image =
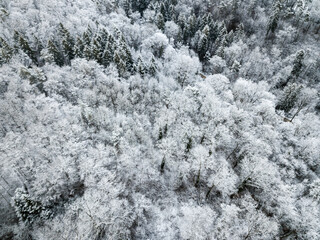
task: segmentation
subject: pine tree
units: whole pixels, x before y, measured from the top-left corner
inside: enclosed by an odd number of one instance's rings
[[[145,72],[145,66],[140,56],[139,57],[137,61],[136,67],[136,71],[139,73],[142,78],[144,78]]]
[[[272,13],[268,21],[267,32],[266,36],[267,35],[268,35],[270,31],[273,33],[274,33],[278,25],[279,18],[281,9],[281,4],[280,0],[276,0],[274,4],[273,3]]]
[[[113,61],[116,65],[118,70],[118,73],[120,77],[124,77],[126,72],[126,65],[124,61],[122,60],[118,51],[117,49],[114,53],[113,60]]]
[[[241,22],[236,29],[236,30],[234,34],[234,38],[233,36],[234,41],[238,41],[244,37],[245,36],[244,27],[244,26]]]
[[[84,45],[85,46],[90,45],[92,36],[92,31],[90,27],[88,27],[88,29],[84,32],[82,37],[82,41]]]
[[[92,42],[91,51],[91,57],[96,60],[99,64],[102,64],[103,54],[104,50],[103,46],[102,37],[98,34],[96,34],[96,35]]]
[[[21,189],[17,189],[13,198],[14,206],[16,212],[21,221],[28,223],[31,223],[41,216],[41,213],[44,209],[41,202],[38,200],[33,198],[25,191]]]
[[[108,42],[103,53],[102,59],[102,63],[105,67],[109,66],[109,64],[113,61],[114,51],[114,47],[113,43],[109,42]]]
[[[219,33],[217,38],[215,42],[216,54],[217,55],[223,58],[224,58],[224,48],[226,47],[227,43],[227,38],[226,40],[227,34],[227,30],[225,25],[223,23],[219,28]]]
[[[160,10],[159,8],[160,12],[161,16],[162,15],[164,20],[165,20],[166,12],[166,8],[164,2],[161,2],[160,5]]]
[[[215,42],[216,45],[221,45],[221,41],[222,43],[225,38],[225,35],[228,33],[225,24],[221,24],[218,28],[218,35]]]
[[[121,59],[125,62],[126,66],[126,70],[130,72],[134,71],[133,70],[133,60],[131,52],[124,38],[122,37],[118,43],[117,50],[118,48]]]
[[[293,63],[293,68],[291,72],[291,75],[296,78],[300,75],[302,67],[303,67],[304,54],[305,54],[303,50],[301,50],[296,53],[295,59]]]
[[[168,21],[175,21],[176,19],[176,13],[175,8],[173,4],[172,3],[169,7],[168,12]]]
[[[115,48],[115,40],[111,34],[108,37],[107,42],[106,42],[104,51],[102,55],[102,63],[105,67],[109,66],[109,65],[113,60]]]
[[[14,32],[14,36],[13,34],[14,43],[14,47],[15,51],[18,51],[19,47],[20,48],[19,44],[19,40],[20,36],[19,31],[18,33],[15,29]]]
[[[131,5],[130,0],[125,0],[123,4],[123,8],[127,17],[129,17],[131,14],[131,10],[132,12],[131,7]]]
[[[279,88],[284,88],[289,82],[294,80],[298,78],[301,72],[303,65],[304,56],[304,52],[305,51],[301,50],[296,53],[295,59],[293,63],[293,68],[289,76],[286,80],[282,81],[279,83],[278,83],[276,87]]]
[[[224,37],[219,44],[217,49],[216,51],[216,55],[221,57],[222,58],[226,57],[225,56],[225,47],[227,44],[226,38]]]
[[[85,32],[84,31],[82,38],[83,46],[83,57],[84,57],[88,60],[92,59],[92,51],[91,47],[92,39],[92,30],[89,26]]]
[[[101,48],[104,49],[108,41],[109,35],[108,31],[104,28],[102,28],[101,32],[100,30],[101,42]]]
[[[285,111],[287,113],[294,107],[298,98],[300,91],[301,93],[302,87],[294,83],[292,84],[287,86],[284,90],[284,94],[280,100],[276,107],[276,109]]]
[[[77,37],[74,47],[73,52],[74,50],[75,57],[81,58],[85,55],[83,55],[84,49],[84,45],[82,39],[79,37]]]
[[[157,27],[161,30],[164,30],[165,24],[164,18],[162,14],[160,13],[159,12],[156,16],[156,23]]]
[[[53,57],[55,63],[59,66],[63,66],[64,64],[64,59],[63,55],[56,45],[53,40],[49,40],[47,46],[49,54],[51,54]]]
[[[42,43],[39,39],[40,38],[36,37],[33,33],[33,37],[34,39],[33,41],[36,49],[35,52],[39,55],[42,50],[44,49],[44,45]]]
[[[231,71],[237,73],[240,71],[241,65],[237,60],[234,60],[232,66],[231,67]]]
[[[70,64],[70,62],[74,57],[75,56],[74,51],[74,45],[75,45],[73,37],[71,35],[68,30],[64,27],[62,23],[60,23],[59,26],[59,30],[61,37],[61,45],[66,64]]]
[[[149,67],[148,72],[150,75],[154,77],[156,74],[157,70],[157,66],[155,60],[155,59],[156,58],[152,57]]]
[[[12,57],[13,55],[13,48],[10,47],[4,39],[0,37],[0,65],[5,64],[3,63],[8,63]]]
[[[35,53],[31,48],[28,42],[23,36],[19,35],[19,45],[21,50],[23,51],[29,56],[33,63],[37,63],[37,59]]]
[[[179,25],[183,32],[184,28],[185,30],[187,20],[186,19],[185,15],[181,13],[178,18],[177,24]]]
[[[207,52],[209,43],[208,37],[209,33],[209,27],[210,26],[206,25],[203,30],[201,34],[200,39],[198,45],[198,49],[197,49],[199,56],[199,58],[201,61],[205,59],[204,58]]]
[[[83,53],[84,56],[88,61],[92,59],[92,51],[91,44],[87,45],[85,45]]]
[[[189,37],[193,37],[197,30],[197,20],[195,15],[194,14],[192,15],[188,18],[188,27]]]
[[[145,9],[147,9],[148,6],[150,2],[150,0],[131,0],[131,4],[133,12],[134,11],[138,11],[140,13],[141,17],[143,17],[143,13]]]

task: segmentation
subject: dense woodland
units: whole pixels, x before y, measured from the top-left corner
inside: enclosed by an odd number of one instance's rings
[[[61,239],[70,240],[180,239],[189,240],[320,240],[320,0],[68,0],[0,0],[0,239],[29,240]]]

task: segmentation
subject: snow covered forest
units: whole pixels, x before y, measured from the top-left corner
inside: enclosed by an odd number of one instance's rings
[[[0,240],[179,240],[320,240],[320,0],[0,0]]]

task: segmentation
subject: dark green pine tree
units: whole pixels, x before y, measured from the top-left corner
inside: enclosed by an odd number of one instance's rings
[[[37,64],[37,60],[35,52],[32,50],[28,42],[24,37],[20,35],[19,38],[19,45],[21,50],[23,51],[29,56],[33,63]]]
[[[81,37],[77,37],[74,47],[73,52],[74,50],[75,57],[81,58],[84,57],[84,53],[83,55],[84,49],[84,45],[82,40]]]
[[[48,49],[49,54],[51,54],[55,63],[59,66],[63,66],[64,64],[64,57],[61,51],[59,51],[58,47],[56,45],[53,40],[49,40],[48,43],[47,47]]]
[[[14,50],[17,51],[18,51],[20,47],[19,43],[20,33],[18,31],[14,30],[14,36],[13,34],[14,44]]]
[[[159,8],[161,14],[164,16],[166,15],[166,10],[165,5],[163,1],[161,1]]]
[[[0,37],[0,65],[5,64],[3,63],[8,63],[12,57],[13,55],[13,48],[10,47],[4,39]]]
[[[200,17],[198,26],[200,30],[201,29],[204,29],[205,26],[209,25],[208,19],[208,15],[206,14],[204,15],[201,17]]]
[[[228,33],[225,25],[223,24],[218,27],[219,31],[218,36],[215,42],[215,54],[223,58],[224,58],[224,48],[225,48],[227,44],[227,40],[226,38]]]
[[[180,26],[179,29],[177,36],[175,40],[175,44],[178,46],[182,44],[183,44],[183,37],[184,39],[183,31]]]
[[[42,43],[39,39],[39,38],[34,35],[33,36],[33,40],[35,47],[35,51],[37,55],[40,55],[41,51],[44,49],[44,45]]]
[[[144,78],[146,71],[145,65],[144,64],[140,56],[139,57],[137,60],[136,68],[136,72],[138,72],[142,78]]]
[[[84,56],[88,61],[92,59],[93,58],[91,44],[87,45],[85,45],[84,48],[83,54]]]
[[[131,0],[131,6],[133,11],[138,11],[140,14],[142,18],[143,16],[143,11],[147,9],[150,2],[150,0]]]
[[[108,31],[104,28],[103,27],[100,31],[101,41],[101,48],[104,49],[105,49],[105,47],[108,41],[109,35]]]
[[[281,10],[281,4],[280,0],[276,0],[273,5],[272,10],[271,16],[269,18],[267,28],[267,34],[265,35],[268,35],[270,31],[271,32],[274,33],[278,25],[279,18]]]
[[[74,45],[75,45],[73,37],[71,35],[68,30],[64,27],[62,23],[60,23],[59,26],[59,32],[61,36],[61,45],[66,64],[70,64],[70,62],[74,57],[75,56],[74,51]]]
[[[132,72],[134,69],[134,64],[132,55],[128,45],[127,44],[124,38],[125,37],[121,37],[118,43],[117,48],[119,52],[121,59],[125,62],[126,66],[126,70],[129,72]]]
[[[113,60],[114,53],[113,48],[113,46],[109,46],[109,44],[107,44],[103,53],[102,60],[102,65],[106,67],[108,67]]]
[[[83,57],[84,57],[88,60],[92,59],[92,50],[91,46],[92,42],[92,31],[90,27],[88,27],[88,29],[83,33],[82,40],[84,48],[83,49]]]
[[[291,72],[291,75],[295,78],[299,77],[300,74],[302,69],[303,65],[304,56],[305,54],[303,50],[299,50],[296,54],[295,59],[293,63],[293,68]]]
[[[163,31],[165,26],[165,23],[163,15],[160,13],[159,12],[156,16],[156,24],[159,29]]]
[[[187,23],[188,21],[188,28],[189,36],[190,38],[194,36],[197,30],[197,19],[194,13],[193,15],[189,16]]]
[[[168,9],[168,14],[167,18],[168,16],[168,21],[175,21],[176,19],[176,15],[177,15],[175,10],[175,6],[171,4]]]
[[[156,74],[157,70],[157,66],[155,60],[155,59],[156,58],[152,57],[149,67],[148,72],[150,75],[154,77]]]
[[[240,23],[236,29],[235,33],[234,34],[234,41],[238,41],[244,37],[245,35],[244,26],[241,22],[241,25]]]
[[[186,18],[184,14],[180,14],[178,18],[177,24],[178,24],[183,31],[184,31],[184,30],[186,26],[186,22],[187,22]]]
[[[109,35],[102,57],[102,63],[105,67],[109,66],[109,65],[113,60],[115,48],[115,41],[112,35]]]
[[[84,46],[89,45],[90,45],[93,33],[92,34],[92,30],[89,26],[86,31],[83,33],[82,37],[82,41],[84,45]]]
[[[225,56],[225,48],[227,44],[227,41],[225,36],[224,36],[217,46],[218,47],[216,51],[216,55],[221,57],[222,58],[226,57]]]
[[[289,113],[291,109],[295,106],[299,95],[303,87],[294,83],[292,84],[290,84],[284,88],[284,92],[282,97],[280,99],[276,107],[277,110],[282,110],[286,112],[287,113]]]
[[[115,63],[118,70],[118,73],[120,77],[124,77],[126,73],[126,66],[125,62],[121,59],[120,54],[118,51],[119,50],[116,50],[113,57],[113,62]]]
[[[305,54],[303,50],[299,50],[296,54],[295,59],[293,63],[293,67],[291,72],[288,78],[284,80],[279,82],[276,87],[279,88],[284,88],[290,82],[294,82],[299,76],[302,70],[303,66],[304,54]]]
[[[92,58],[96,60],[99,64],[102,64],[103,54],[104,50],[103,46],[102,37],[101,38],[100,34],[96,34],[92,42],[91,50],[91,54]]]
[[[227,33],[227,29],[225,25],[226,24],[220,24],[222,25],[218,26],[218,35],[215,42],[216,45],[221,45],[221,43],[225,37],[225,36],[228,32]]]
[[[131,14],[132,13],[131,4],[130,0],[125,0],[123,4],[123,8],[127,17],[129,17]]]
[[[202,62],[203,61],[208,49],[209,39],[208,40],[209,32],[209,27],[207,24],[202,31],[199,41],[198,46],[198,52],[199,58]]]

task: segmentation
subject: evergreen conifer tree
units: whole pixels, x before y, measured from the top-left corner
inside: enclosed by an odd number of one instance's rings
[[[71,35],[68,30],[64,27],[62,23],[60,23],[59,26],[59,30],[61,37],[61,45],[66,64],[70,64],[70,62],[74,57],[75,56],[74,51],[74,45],[75,45],[73,37]]]
[[[64,58],[61,52],[56,45],[53,40],[49,40],[47,45],[48,51],[53,57],[55,63],[59,66],[63,66],[64,64]]]
[[[304,53],[304,52],[305,51],[301,50],[299,51],[298,51],[295,57],[295,59],[293,63],[293,68],[291,72],[291,75],[296,78],[300,75],[302,67],[303,67]]]
[[[84,56],[83,53],[84,49],[84,45],[82,39],[79,37],[77,37],[74,47],[74,51],[73,49],[75,56],[76,57],[82,58]]]
[[[7,43],[4,39],[0,37],[0,65],[4,64],[5,63],[10,62],[8,61],[12,58],[13,52],[13,50]]]
[[[131,4],[130,0],[125,0],[123,4],[123,8],[127,17],[129,17],[131,13],[132,9],[131,11]]]
[[[164,30],[165,23],[163,15],[160,13],[158,13],[156,17],[156,23],[157,27],[161,30]]]
[[[302,87],[294,83],[290,85],[289,85],[284,89],[284,93],[282,98],[280,100],[276,107],[276,109],[285,111],[287,113],[294,107],[298,98],[300,91],[301,93]]]
[[[154,59],[153,55],[149,66],[148,72],[151,76],[155,76],[157,71],[157,66],[155,61],[155,57]]]
[[[209,27],[207,24],[202,31],[199,41],[198,45],[198,49],[199,58],[201,61],[205,59],[204,58],[207,52],[209,43],[209,38],[208,40],[209,32]]]
[[[279,18],[281,9],[281,4],[280,0],[276,0],[273,5],[272,12],[272,13],[268,21],[267,32],[267,36],[270,32],[274,33],[278,25]]]
[[[102,64],[103,54],[104,50],[103,46],[102,37],[98,34],[96,34],[96,35],[92,42],[91,51],[91,57],[96,60],[99,64]]]
[[[116,65],[118,70],[118,73],[120,77],[124,77],[126,72],[126,66],[125,62],[121,59],[121,55],[117,49],[114,53],[113,60],[113,61]]]
[[[145,66],[140,56],[139,57],[137,61],[136,67],[136,71],[139,73],[142,78],[144,78],[145,72]]]
[[[37,64],[37,59],[35,53],[31,48],[27,40],[21,35],[19,35],[19,45],[21,50],[23,51],[29,56],[32,61],[32,62]]]

